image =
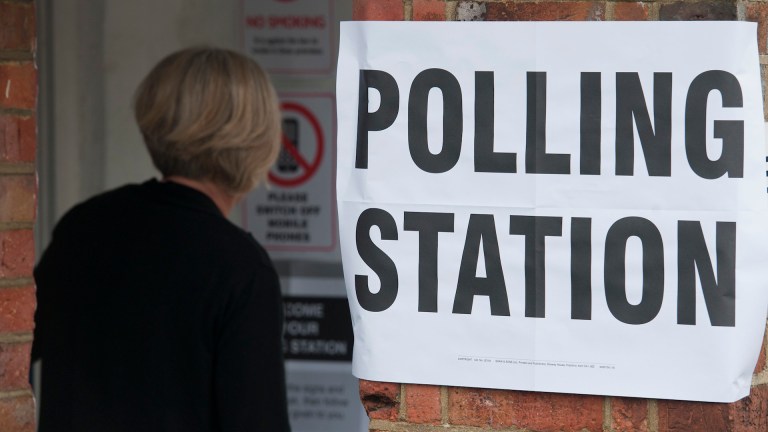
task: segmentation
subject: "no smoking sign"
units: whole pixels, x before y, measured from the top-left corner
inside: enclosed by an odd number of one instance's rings
[[[306,259],[329,260],[338,259],[337,242],[334,174],[335,168],[335,101],[332,94],[281,94],[282,129],[281,148],[278,159],[268,174],[269,186],[258,188],[249,194],[244,203],[244,227],[277,259],[290,259],[300,255]]]

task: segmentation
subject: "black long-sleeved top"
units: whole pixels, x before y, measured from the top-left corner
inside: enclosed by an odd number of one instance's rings
[[[86,201],[68,212],[57,225],[52,240],[35,271],[38,301],[32,358],[43,358],[39,432],[171,432],[288,431],[282,345],[282,309],[278,278],[268,255],[251,236],[228,221],[206,195],[182,185],[152,180],[140,185],[128,185]]]

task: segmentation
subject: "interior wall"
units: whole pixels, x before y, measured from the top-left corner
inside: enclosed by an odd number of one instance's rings
[[[133,117],[131,103],[133,94],[140,81],[161,58],[181,48],[197,45],[208,45],[244,51],[241,23],[242,0],[36,0],[38,22],[41,28],[37,56],[40,67],[39,148],[38,152],[39,198],[38,216],[35,232],[38,255],[47,246],[55,223],[74,205],[94,195],[127,183],[139,183],[158,175],[145,149]],[[277,261],[281,275],[339,279],[341,274],[340,263],[324,263]],[[335,75],[320,77],[272,77],[278,92],[309,91],[335,93]],[[352,0],[332,0],[336,21],[352,20]],[[338,29],[336,25],[332,44],[337,47]],[[237,223],[241,212],[235,211],[232,218]],[[35,372],[34,383],[40,383],[39,372]],[[280,0],[254,0],[260,2]]]
[[[145,150],[132,116],[131,99],[135,88],[151,67],[167,54],[184,47],[201,44],[242,50],[240,19],[242,0],[221,1],[211,0],[130,0],[46,0],[44,8],[51,26],[50,45],[40,47],[41,55],[49,54],[51,65],[41,73],[50,74],[51,91],[45,102],[53,113],[45,143],[40,143],[50,160],[50,166],[40,169],[41,193],[51,204],[41,207],[40,217],[49,221],[49,227],[75,204],[94,194],[123,184],[140,182],[157,175]],[[334,91],[334,76],[319,79],[272,77],[279,91],[311,90],[329,92]],[[334,10],[338,20],[349,20],[352,16],[352,0],[335,0]],[[42,244],[47,244],[50,228],[38,233]]]
[[[136,182],[157,175],[144,148],[132,115],[131,98],[140,81],[159,60],[170,52],[190,45],[208,45],[238,49],[238,30],[237,26],[238,2],[225,2],[210,0],[134,0],[130,1],[105,1],[103,55],[105,127],[104,170],[103,187],[109,189],[130,182]]]

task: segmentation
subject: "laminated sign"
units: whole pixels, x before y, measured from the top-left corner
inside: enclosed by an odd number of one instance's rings
[[[276,162],[268,174],[268,186],[255,189],[246,196],[243,207],[243,225],[269,252],[272,259],[301,259],[309,261],[338,261],[338,250],[336,212],[334,193],[335,133],[335,105],[333,95],[317,93],[299,94],[285,94],[280,94],[282,119],[281,149]]]
[[[755,23],[740,22],[548,23],[351,23],[342,24],[337,86],[338,120],[337,200],[343,265],[355,335],[353,370],[357,377],[380,381],[704,401],[731,402],[747,396],[764,333],[768,303],[768,217],[766,195],[764,126]]]
[[[257,60],[265,69],[274,74],[327,75],[332,72],[332,30],[334,26],[333,0],[241,0],[242,35],[245,52]]]

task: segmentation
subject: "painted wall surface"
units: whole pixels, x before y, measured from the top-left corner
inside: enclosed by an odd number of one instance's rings
[[[238,49],[237,2],[218,2],[211,0],[172,0],[160,2],[150,0],[110,1],[105,3],[104,27],[104,82],[105,142],[103,186],[110,188],[129,182],[141,181],[156,174],[141,139],[133,118],[131,103],[132,96],[140,81],[157,61],[172,51],[191,45],[208,45]]]
[[[47,192],[53,199],[49,209],[42,209],[42,217],[55,221],[74,204],[96,193],[130,182],[140,182],[157,174],[144,147],[132,114],[131,99],[138,84],[154,64],[167,54],[187,46],[208,45],[242,50],[241,26],[241,2],[237,0],[226,2],[211,0],[165,0],[161,2],[150,0],[47,0],[45,9],[52,25],[50,52],[52,65],[50,69],[53,91],[50,102],[54,114],[50,134],[51,140],[46,144],[53,157],[53,169],[39,174],[52,190]],[[272,78],[279,91],[334,91],[334,77],[303,79],[276,76]],[[334,11],[339,21],[352,18],[352,0],[335,0]]]

